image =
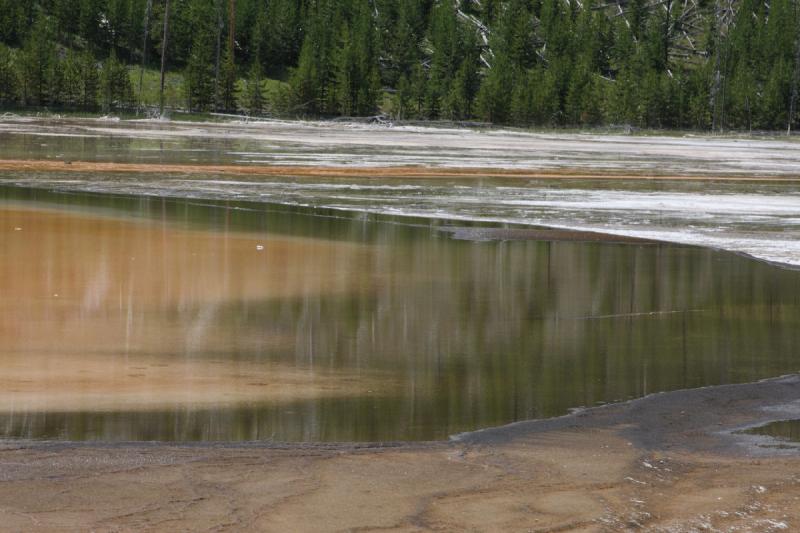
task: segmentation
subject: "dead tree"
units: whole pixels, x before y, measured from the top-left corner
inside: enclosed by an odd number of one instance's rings
[[[229,26],[228,41],[228,45],[232,54],[234,50],[235,40],[235,24],[236,0],[229,0],[229,17],[228,22]]]
[[[730,29],[734,24],[736,12],[735,0],[717,0],[715,7],[715,22],[717,33],[715,56],[715,64],[710,94],[710,104],[712,112],[712,132],[724,129],[725,93],[725,76],[723,71],[725,64],[724,60],[726,51],[723,45]]]
[[[214,107],[218,109],[220,96],[219,95],[220,70],[221,52],[221,36],[224,25],[223,20],[223,15],[222,0],[217,0],[215,4],[217,15],[216,49],[215,64],[214,100]]]
[[[701,59],[708,56],[708,51],[702,48],[700,43],[704,30],[703,26],[704,14],[697,0],[651,0],[639,6],[643,12],[664,17],[663,33],[662,37],[666,56],[666,61],[675,60],[685,61],[693,58]],[[633,3],[629,0],[616,0],[595,7],[595,9],[607,10],[611,18],[621,18],[629,28],[632,27],[630,19],[634,11]]]
[[[144,30],[142,52],[142,63],[140,71],[139,90],[139,97],[142,98],[143,86],[143,79],[147,58],[147,51],[149,28],[149,24],[152,8],[152,0],[147,0],[144,21]]]
[[[160,89],[160,105],[159,107],[160,115],[163,116],[164,108],[164,98],[165,76],[166,58],[168,39],[168,24],[170,0],[165,0],[164,21],[163,28],[161,62]]]

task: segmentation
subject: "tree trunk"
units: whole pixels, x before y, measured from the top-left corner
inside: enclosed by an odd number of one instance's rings
[[[229,18],[228,22],[229,26],[228,45],[232,55],[234,54],[235,36],[235,23],[236,21],[235,16],[236,4],[235,0],[229,0]]]
[[[720,120],[718,106],[718,98],[721,88],[721,66],[720,58],[722,51],[722,9],[718,0],[715,11],[717,38],[715,53],[715,63],[711,94],[712,128],[712,133],[718,130]]]
[[[221,37],[223,26],[223,15],[222,0],[217,0],[216,4],[217,18],[216,46],[215,69],[214,96],[214,109],[219,110],[220,98],[219,92],[220,72],[221,48]]]
[[[795,51],[795,64],[791,83],[792,87],[788,115],[787,135],[791,135],[792,125],[796,109],[796,105],[798,94],[798,77],[800,77],[800,31],[798,31],[798,35],[796,36]],[[794,2],[795,12],[795,21],[797,24],[798,16],[798,8],[797,1]]]
[[[144,22],[144,30],[142,54],[142,64],[140,72],[139,89],[139,99],[142,100],[143,84],[143,77],[147,59],[147,49],[149,28],[149,24],[152,8],[152,0],[147,0]]]
[[[164,22],[162,44],[161,65],[160,88],[160,115],[163,116],[164,108],[164,97],[165,75],[166,55],[168,39],[168,28],[169,8],[170,0],[165,0]]]

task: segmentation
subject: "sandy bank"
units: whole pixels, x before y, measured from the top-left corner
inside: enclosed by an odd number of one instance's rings
[[[746,181],[800,182],[800,176],[779,176],[767,174],[740,174],[710,175],[639,173],[623,173],[602,170],[584,171],[577,169],[568,169],[556,171],[541,171],[529,169],[407,166],[347,167],[329,166],[244,165],[133,163],[4,159],[0,161],[0,171],[120,173],[189,174],[203,174],[345,178],[361,177],[418,179],[435,178],[476,178],[480,177],[534,179],[566,179],[662,180],[702,181],[713,180]]]
[[[800,525],[800,457],[795,449],[758,448],[752,438],[733,434],[733,430],[771,418],[792,416],[800,398],[800,376],[753,383],[655,395],[628,403],[594,409],[552,420],[528,422],[466,435],[454,442],[400,445],[305,445],[175,446],[5,442],[0,449],[0,520],[8,530],[45,531],[58,529],[171,530],[195,529],[289,531],[510,531],[611,531],[644,528],[649,531],[790,531]]]

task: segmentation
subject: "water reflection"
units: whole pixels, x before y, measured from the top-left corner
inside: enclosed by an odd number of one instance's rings
[[[782,420],[769,423],[765,425],[752,428],[742,432],[746,434],[765,436],[771,437],[779,441],[800,443],[800,420],[795,419],[793,420]]]
[[[0,189],[4,207],[0,212],[0,382],[0,433],[10,436],[120,440],[380,440],[444,438],[452,433],[521,419],[562,414],[571,408],[636,397],[652,392],[757,379],[797,370],[800,346],[800,274],[721,252],[672,245],[526,241],[474,242],[454,239],[436,222],[243,204],[199,205],[187,201],[57,194],[14,188]]]

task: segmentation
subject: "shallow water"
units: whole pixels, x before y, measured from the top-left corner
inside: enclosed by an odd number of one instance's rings
[[[459,432],[523,419],[563,414],[574,408],[637,397],[657,391],[752,380],[797,371],[800,367],[800,274],[732,254],[694,247],[646,243],[455,239],[451,230],[471,223],[237,201],[221,202],[56,192],[0,186],[0,434],[9,437],[120,440],[260,440],[321,441],[438,439]]]
[[[603,172],[721,176],[736,174],[783,177],[800,176],[800,152],[796,141],[783,139],[606,136],[571,134],[527,134],[522,132],[369,127],[357,125],[273,122],[259,124],[17,119],[0,122],[0,158],[177,164],[306,165],[344,167],[406,165]],[[32,187],[183,198],[258,201],[402,215],[531,224],[596,231],[719,248],[800,267],[800,182],[713,182],[600,180],[448,179],[415,180],[347,178],[329,179],[142,174],[107,174],[68,172],[56,173],[2,172],[0,182]]]
[[[749,429],[742,432],[748,434],[770,437],[779,441],[787,442],[800,443],[800,420],[784,420],[772,422],[768,424]]]
[[[588,171],[644,172],[659,175],[724,175],[797,176],[800,160],[797,141],[793,138],[742,138],[689,135],[679,136],[643,136],[573,133],[537,133],[500,129],[489,130],[401,126],[394,127],[336,122],[265,121],[257,122],[222,120],[215,122],[160,121],[154,120],[57,119],[23,117],[0,117],[0,158],[65,159],[162,163],[215,163],[337,166],[341,167],[415,165],[468,168],[500,168],[550,170],[581,169]]]

